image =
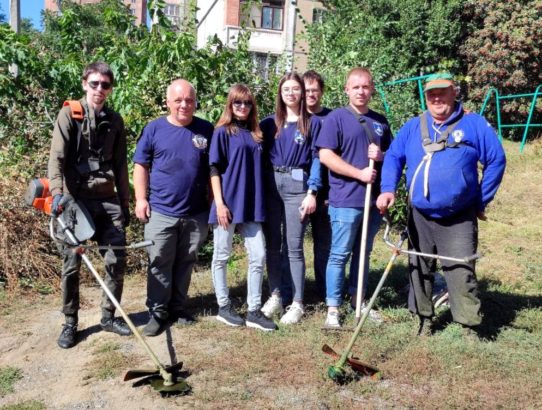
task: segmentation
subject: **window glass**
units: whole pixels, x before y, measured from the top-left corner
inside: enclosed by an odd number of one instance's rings
[[[273,16],[273,26],[272,28],[276,30],[281,30],[282,28],[282,10],[277,8],[272,11],[274,11]]]
[[[273,9],[269,7],[263,7],[262,10],[262,23],[261,27],[264,28],[270,29],[272,28],[273,20]]]

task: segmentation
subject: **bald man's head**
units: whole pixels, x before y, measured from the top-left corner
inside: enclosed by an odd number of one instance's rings
[[[196,91],[192,84],[183,79],[174,80],[168,87],[166,95],[167,99],[167,103],[170,113],[168,120],[175,125],[184,126],[189,125],[192,121],[193,116],[196,108]]]

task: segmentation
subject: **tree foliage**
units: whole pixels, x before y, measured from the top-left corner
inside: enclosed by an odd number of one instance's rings
[[[469,36],[460,48],[466,74],[472,78],[472,86],[469,92],[469,98],[475,102],[482,102],[486,93],[491,86],[497,88],[501,95],[527,93],[533,92],[538,85],[542,84],[542,3],[538,0],[523,0],[511,2],[504,2],[493,0],[468,0],[462,20],[469,22]],[[505,113],[503,121],[520,123],[525,121],[531,101],[531,98],[519,100],[503,100],[502,109]],[[542,113],[542,100],[538,106]]]
[[[124,116],[129,132],[130,150],[133,150],[137,136],[148,121],[166,112],[165,97],[166,86],[174,79],[181,77],[191,81],[197,89],[200,109],[197,114],[215,122],[223,109],[229,87],[236,82],[245,82],[256,91],[261,112],[271,112],[274,90],[256,73],[248,47],[248,35],[241,35],[236,49],[226,48],[216,36],[204,49],[197,49],[194,31],[174,32],[161,9],[165,3],[161,0],[149,1],[149,9],[156,22],[150,31],[145,26],[135,26],[127,8],[121,0],[105,0],[98,4],[80,5],[66,1],[62,3],[62,14],[48,13],[44,16],[44,32],[36,35],[16,35],[5,25],[0,25],[0,143],[0,163],[17,162],[29,156],[34,163],[25,169],[30,173],[43,173],[54,117],[66,99],[81,98],[81,76],[84,66],[90,62],[100,60],[109,63],[115,75],[115,88],[109,103]],[[15,79],[9,74],[8,65],[18,63],[20,75]]]
[[[410,0],[369,0],[361,2],[357,0],[324,0],[323,4],[329,11],[324,15],[322,24],[309,25],[307,29],[307,38],[310,46],[309,65],[323,73],[330,87],[327,96],[327,103],[332,106],[343,105],[345,101],[342,91],[344,87],[344,76],[349,69],[356,66],[366,66],[370,68],[377,83],[429,73],[439,69],[453,69],[459,67],[456,57],[456,45],[462,33],[460,17],[464,0],[432,0],[428,1]],[[387,97],[393,106],[395,128],[419,109],[414,84],[393,88]]]

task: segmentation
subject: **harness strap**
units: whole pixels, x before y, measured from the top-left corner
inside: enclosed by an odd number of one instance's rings
[[[448,137],[453,131],[463,116],[463,112],[458,115],[453,123],[449,124],[446,129],[442,132],[436,141],[433,142],[429,134],[427,119],[425,112],[420,115],[420,125],[422,145],[426,153],[433,152],[441,151],[447,147],[455,147],[460,143],[448,143]]]
[[[413,193],[415,182],[422,167],[425,165],[423,175],[423,194],[426,199],[429,194],[429,172],[432,159],[434,153],[441,151],[447,148],[454,148],[463,143],[461,141],[449,143],[448,138],[463,117],[464,111],[457,117],[453,123],[449,124],[445,130],[440,135],[434,143],[429,135],[426,113],[425,112],[420,115],[420,126],[422,146],[425,152],[424,156],[417,167],[412,180],[409,191],[409,202],[413,195]]]
[[[366,119],[360,114],[351,106],[347,105],[345,108],[351,113],[353,114],[364,130],[368,140],[369,144],[373,143],[376,144],[377,139],[375,135],[375,131],[369,125]]]

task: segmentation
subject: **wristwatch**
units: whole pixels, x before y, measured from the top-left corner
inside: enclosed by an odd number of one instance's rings
[[[317,196],[317,191],[312,189],[308,189],[307,191],[307,195],[310,195]]]

